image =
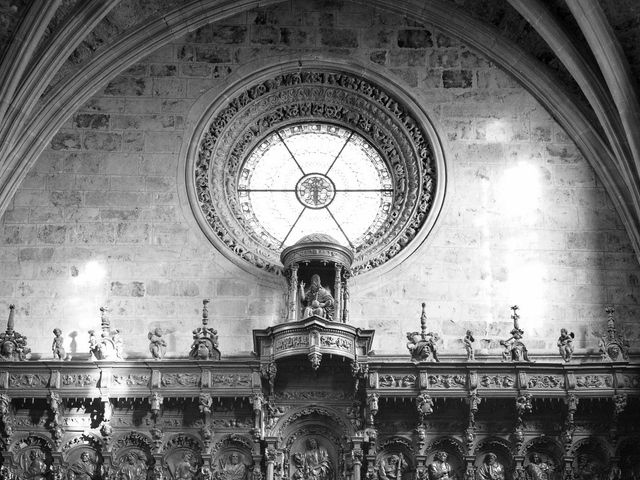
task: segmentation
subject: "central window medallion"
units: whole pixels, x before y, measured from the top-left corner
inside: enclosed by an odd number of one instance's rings
[[[330,237],[354,253],[348,275],[357,275],[385,265],[393,265],[406,258],[424,239],[436,221],[444,196],[444,164],[441,146],[421,107],[395,85],[375,75],[334,70],[326,65],[303,70],[296,61],[288,67],[279,66],[255,81],[242,81],[215,101],[197,127],[187,159],[187,187],[191,208],[203,231],[220,252],[242,267],[282,275],[281,252],[301,239],[316,234]]]
[[[393,197],[392,176],[381,156],[371,144],[354,131],[337,125],[312,122],[287,126],[267,135],[252,151],[242,167],[237,186],[237,192],[244,221],[265,241],[279,249],[293,244],[309,234],[322,233],[331,236],[343,245],[355,250],[370,240],[382,226],[390,210]]]
[[[299,180],[296,186],[296,194],[298,200],[303,206],[314,209],[319,209],[327,207],[333,201],[336,192],[334,183],[325,175],[318,173],[312,173],[304,176]]]

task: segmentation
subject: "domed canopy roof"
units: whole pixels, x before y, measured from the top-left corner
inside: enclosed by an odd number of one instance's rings
[[[313,233],[300,238],[294,245],[300,245],[312,243],[328,243],[337,245],[341,244],[336,239],[327,234],[321,233]]]
[[[281,256],[281,260],[286,269],[295,263],[318,261],[325,263],[340,264],[346,268],[350,268],[354,258],[353,252],[348,248],[342,245],[335,239],[329,235],[322,233],[313,233],[303,237],[293,245],[283,250]]]

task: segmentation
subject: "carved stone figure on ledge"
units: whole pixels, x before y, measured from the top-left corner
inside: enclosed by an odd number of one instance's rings
[[[630,345],[629,341],[625,334],[618,334],[615,322],[614,315],[615,309],[612,307],[607,307],[605,310],[608,315],[607,326],[607,333],[600,336],[599,345],[599,349],[603,360],[616,361],[628,360],[628,356]]]
[[[426,305],[425,303],[422,303],[421,324],[421,332],[407,332],[406,336],[408,340],[407,347],[411,355],[411,362],[418,363],[424,361],[432,361],[439,362],[436,343],[439,338],[436,332],[427,332]]]
[[[10,312],[9,315],[6,332],[0,334],[0,361],[24,361],[29,359],[32,351],[27,346],[27,337],[22,335],[14,330],[14,305],[9,305]]]
[[[160,360],[164,358],[166,351],[167,343],[162,337],[164,333],[161,328],[156,328],[148,333],[148,338],[150,342],[149,349],[152,356],[155,360]]]
[[[123,342],[118,329],[111,329],[111,325],[107,315],[108,308],[104,307],[100,307],[101,317],[101,328],[102,332],[99,340],[94,330],[89,330],[89,348],[90,352],[96,360],[121,360],[124,358],[123,351]]]
[[[446,461],[448,457],[447,453],[443,451],[437,451],[434,457],[434,461],[429,465],[428,470],[428,480],[453,480],[455,476],[453,473],[451,465]]]
[[[52,348],[53,358],[57,360],[64,360],[66,355],[63,343],[64,340],[62,336],[62,331],[58,328],[53,329],[54,337],[52,344]]]
[[[573,342],[575,336],[574,332],[568,333],[566,329],[562,327],[557,343],[561,357],[565,362],[569,362],[571,359],[574,351]]]
[[[462,340],[467,356],[467,361],[471,361],[475,360],[475,353],[473,343],[475,340],[471,331],[472,330],[467,330],[465,336]]]
[[[293,476],[293,480],[330,480],[332,477],[333,469],[332,464],[327,451],[324,447],[320,446],[315,438],[309,438],[306,443],[306,450],[303,452],[294,453],[292,458],[297,470]]]
[[[200,360],[219,360],[221,355],[218,349],[218,341],[217,330],[208,327],[208,312],[207,305],[210,300],[203,300],[202,327],[193,330],[193,341],[189,355],[190,358]]]
[[[503,465],[499,462],[498,463],[497,455],[491,452],[486,455],[482,465],[478,468],[477,473],[477,480],[505,480],[505,470]]]
[[[305,284],[302,280],[300,283],[300,298],[304,306],[302,314],[302,319],[315,315],[334,321],[334,309],[335,301],[328,288],[322,286],[319,274],[314,274],[311,278],[311,283],[305,290]]]
[[[504,348],[502,355],[502,361],[508,361],[519,362],[524,361],[529,362],[531,361],[528,356],[528,352],[523,340],[524,330],[520,329],[518,321],[520,317],[517,313],[519,306],[515,305],[510,308],[514,311],[511,317],[513,320],[514,326],[510,333],[511,333],[511,337],[506,340],[501,340],[500,343]]]
[[[411,360],[415,363],[423,361],[432,361],[439,362],[436,342],[439,338],[437,334],[429,332],[423,336],[418,332],[407,332],[407,347],[411,355]]]

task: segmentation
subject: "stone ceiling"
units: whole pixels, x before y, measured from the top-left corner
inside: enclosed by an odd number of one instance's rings
[[[566,130],[592,165],[609,192],[626,227],[637,254],[640,250],[640,109],[638,105],[638,89],[640,74],[640,3],[635,0],[548,0],[353,0],[308,0],[334,9],[353,4],[402,15],[409,24],[433,23],[448,34],[476,49],[513,76],[539,100]],[[166,43],[210,23],[257,8],[265,14],[260,17],[268,23],[270,10],[288,2],[280,0],[261,1],[243,0],[206,0],[176,3],[170,0],[112,0],[108,1],[52,0],[45,3],[16,0],[0,0],[0,156],[0,213],[6,208],[20,183],[56,131],[81,104],[118,73]]]

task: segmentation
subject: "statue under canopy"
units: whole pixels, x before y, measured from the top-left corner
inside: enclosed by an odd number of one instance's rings
[[[335,305],[335,301],[330,291],[327,287],[322,286],[320,277],[317,273],[311,276],[311,282],[309,286],[305,288],[305,284],[302,280],[300,283],[300,298],[304,306],[302,314],[302,319],[315,315],[325,318],[329,320],[334,320]]]
[[[288,284],[288,321],[294,321],[303,320],[310,317],[315,316],[336,322],[347,323],[349,315],[349,297],[348,280],[351,274],[350,267],[353,260],[353,254],[349,248],[341,245],[333,238],[325,234],[310,234],[300,239],[293,245],[284,249],[281,255],[281,260],[285,268]]]
[[[292,478],[295,480],[331,480],[333,477],[333,467],[327,451],[323,446],[319,445],[318,440],[314,438],[307,439],[304,451],[293,454],[293,462],[297,469]]]

